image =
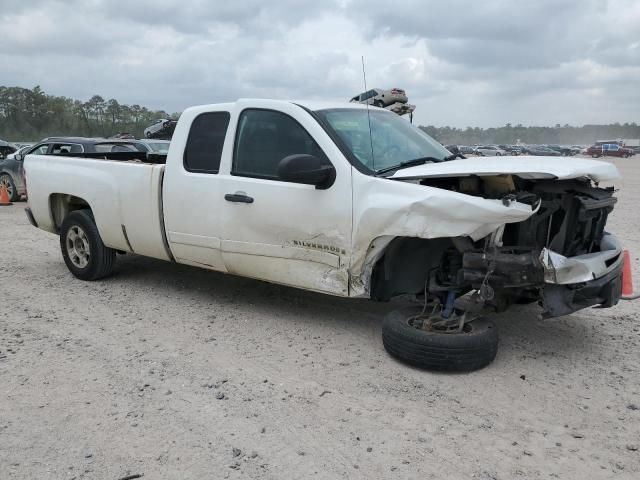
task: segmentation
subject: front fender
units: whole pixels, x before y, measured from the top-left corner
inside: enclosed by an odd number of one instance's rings
[[[361,175],[354,176],[353,252],[350,267],[351,277],[359,277],[365,272],[370,272],[370,263],[380,257],[381,253],[374,250],[378,247],[374,240],[383,248],[395,237],[414,237],[427,239],[466,236],[476,241],[486,236],[506,223],[514,223],[524,221],[537,211],[530,205],[513,201],[506,205],[501,201],[474,196],[408,182]]]

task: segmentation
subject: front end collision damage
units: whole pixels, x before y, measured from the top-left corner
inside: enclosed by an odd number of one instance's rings
[[[537,301],[543,308],[542,317],[557,317],[593,305],[614,306],[620,298],[621,246],[614,236],[604,232],[607,217],[616,201],[612,188],[600,188],[588,179],[550,180],[546,177],[522,180],[507,174],[480,179],[471,177],[425,179],[396,182],[403,188],[394,193],[387,185],[379,195],[374,181],[364,186],[370,199],[377,200],[354,217],[354,225],[361,225],[354,238],[354,245],[377,229],[380,233],[362,256],[355,255],[363,249],[355,247],[350,271],[352,294],[366,295],[378,300],[386,300],[398,294],[427,292],[443,299],[453,290],[458,296],[476,290],[481,298],[497,310],[504,309],[516,301]],[[470,185],[475,185],[475,190],[462,192]]]
[[[442,239],[444,243],[451,244],[450,238],[467,237],[475,241],[483,238],[498,230],[506,223],[520,222],[529,218],[536,212],[536,207],[518,202],[505,203],[497,199],[488,199],[408,182],[394,181],[373,177],[365,177],[353,194],[367,199],[366,203],[356,203],[354,210],[353,256],[350,268],[351,296],[370,296],[370,280],[375,266],[392,242],[402,239]],[[413,242],[416,249],[419,243]]]

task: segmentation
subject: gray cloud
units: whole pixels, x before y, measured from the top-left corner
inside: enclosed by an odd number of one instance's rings
[[[360,57],[365,56],[369,86],[407,88],[411,102],[417,104],[416,118],[420,123],[486,126],[505,122],[531,124],[622,122],[639,120],[640,46],[640,2],[633,0],[542,0],[534,2],[516,2],[505,0],[468,1],[402,0],[392,3],[376,0],[300,1],[296,0],[227,2],[158,0],[123,1],[119,0],[4,0],[0,18],[3,26],[0,47],[3,84],[29,87],[38,84],[51,93],[86,99],[94,93],[124,101],[177,112],[192,104],[227,101],[242,97],[346,99],[363,90]]]

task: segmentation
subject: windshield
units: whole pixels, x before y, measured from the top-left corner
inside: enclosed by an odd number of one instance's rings
[[[450,155],[449,151],[424,132],[396,114],[376,109],[370,109],[367,116],[367,109],[350,109],[346,108],[322,110],[315,112],[324,122],[343,142],[358,162],[370,170],[377,171],[398,165],[404,162],[426,157],[432,157],[443,160]],[[369,121],[371,126],[371,137],[369,133]]]

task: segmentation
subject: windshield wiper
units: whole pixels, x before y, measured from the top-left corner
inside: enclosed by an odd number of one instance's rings
[[[394,171],[404,168],[426,164],[426,163],[447,161],[455,159],[458,155],[452,155],[442,158],[438,158],[429,156],[423,157],[418,158],[402,162],[396,165],[376,170],[376,175],[380,175]]]

